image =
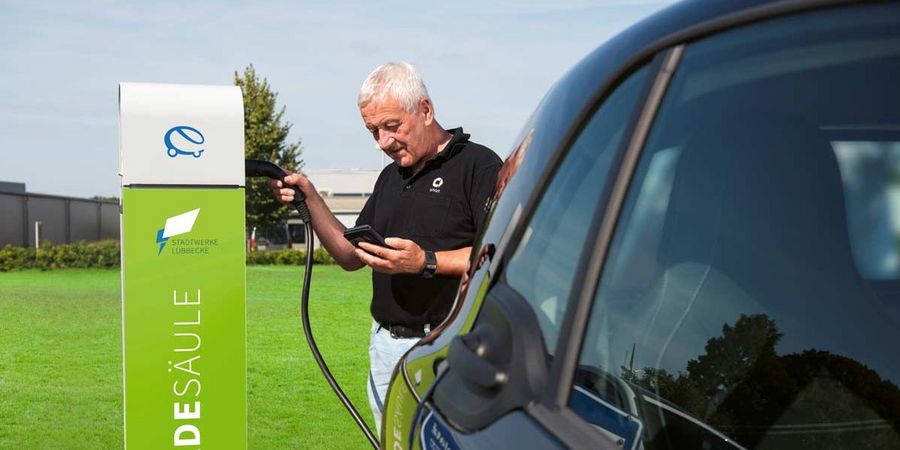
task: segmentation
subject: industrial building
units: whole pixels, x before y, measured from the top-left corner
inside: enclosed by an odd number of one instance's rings
[[[42,243],[62,244],[80,241],[94,241],[108,239],[118,240],[120,235],[119,220],[119,204],[115,201],[79,198],[63,196],[32,193],[27,192],[25,183],[7,182],[0,182],[0,248],[7,245],[20,246],[34,246],[38,240]]]

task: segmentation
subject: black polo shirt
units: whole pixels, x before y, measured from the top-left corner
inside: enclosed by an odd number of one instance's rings
[[[425,250],[440,251],[457,249],[471,246],[486,217],[485,205],[494,188],[501,161],[491,149],[471,141],[461,128],[448,130],[453,135],[447,145],[414,176],[409,168],[402,168],[393,163],[385,167],[375,184],[372,194],[357,219],[356,225],[368,224],[385,237],[398,237],[414,241]],[[417,274],[390,275],[372,271],[373,291],[371,312],[375,320],[384,324],[421,325],[428,323],[436,325],[444,319],[453,303],[460,281],[459,277],[436,276],[428,280]]]

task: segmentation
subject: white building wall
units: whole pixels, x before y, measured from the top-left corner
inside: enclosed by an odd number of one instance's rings
[[[348,228],[355,226],[357,218],[366,201],[370,197],[374,186],[380,172],[379,170],[350,170],[316,170],[304,171],[305,175],[309,178],[323,197],[326,203],[341,223]],[[287,221],[291,224],[301,223],[296,216],[296,212],[292,212],[292,217]],[[320,243],[316,238],[315,245],[316,249],[320,247]]]

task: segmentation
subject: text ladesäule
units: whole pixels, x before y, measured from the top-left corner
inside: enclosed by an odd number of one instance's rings
[[[178,319],[173,322],[174,347],[172,359],[168,361],[168,371],[173,374],[172,392],[176,398],[173,404],[173,417],[176,426],[173,435],[173,443],[174,447],[199,446],[201,441],[199,422],[201,415],[201,402],[199,398],[201,390],[200,372],[196,365],[199,360],[202,340],[200,335],[201,313],[201,292],[198,288],[195,301],[191,299],[186,290],[180,301],[177,290],[173,290],[173,304],[177,310],[175,315]]]

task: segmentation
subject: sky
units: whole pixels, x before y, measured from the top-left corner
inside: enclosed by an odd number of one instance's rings
[[[82,197],[119,195],[118,158],[118,85],[119,81],[231,85],[235,73],[252,64],[278,94],[278,104],[286,108],[284,118],[292,124],[289,142],[302,141],[305,170],[346,169],[381,169],[384,160],[362,123],[355,101],[359,88],[368,73],[382,62],[402,60],[416,65],[432,97],[438,121],[446,128],[461,126],[478,142],[506,157],[520,128],[553,83],[590,51],[630,25],[670,4],[671,0],[515,1],[333,1],[323,2],[295,1],[195,2],[160,0],[137,2],[91,1],[0,1],[0,137],[0,181],[24,182],[28,192]]]

